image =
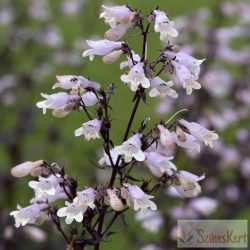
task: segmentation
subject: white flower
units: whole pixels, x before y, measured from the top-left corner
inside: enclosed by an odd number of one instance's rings
[[[35,190],[37,199],[38,198],[42,197],[45,195],[54,195],[56,194],[56,190],[60,189],[59,182],[61,181],[59,176],[57,177],[53,175],[51,175],[46,178],[39,176],[39,181],[30,181],[28,186]]]
[[[91,91],[84,93],[81,97],[83,102],[86,107],[92,106],[96,104],[97,102],[98,104],[98,99],[96,95],[92,92]]]
[[[159,212],[157,211],[153,211],[148,209],[144,211],[138,211],[140,212],[136,213],[136,220],[140,221],[142,223],[142,227],[149,231],[150,232],[155,233],[159,231],[159,229],[164,222],[163,218]]]
[[[96,41],[86,40],[87,44],[93,49],[89,49],[83,52],[82,56],[85,57],[87,57],[88,56],[91,61],[94,59],[94,55],[104,56],[112,52],[113,50],[122,48],[122,42],[118,42],[110,41],[105,39],[103,40]]]
[[[128,56],[128,60],[120,63],[120,69],[125,69],[123,68],[128,67],[132,68],[134,66],[131,58],[129,57],[131,56]],[[136,63],[140,62],[141,59],[139,55],[138,54],[134,54],[136,53],[132,50],[131,52],[133,57],[133,59]]]
[[[152,97],[160,96],[162,98],[169,96],[173,98],[177,98],[178,96],[177,92],[173,89],[171,87],[173,86],[173,82],[171,81],[166,82],[162,79],[159,77],[155,77],[153,78],[152,78],[150,82],[151,82],[151,89],[149,93],[149,96]]]
[[[208,216],[215,211],[218,206],[218,201],[214,199],[207,197],[199,197],[201,198],[197,198],[190,201],[189,206],[204,216]]]
[[[141,140],[142,134],[139,134],[137,133],[126,141],[120,146],[116,146],[114,149],[114,153],[118,155],[124,155],[125,162],[130,162],[132,159],[133,158],[138,161],[144,161],[145,157],[145,156],[142,150],[141,149]]]
[[[209,130],[197,123],[193,122],[189,122],[183,119],[182,118],[179,122],[188,129],[191,134],[192,135],[197,139],[201,141],[204,141],[205,145],[210,145],[208,146],[213,147],[213,140],[216,140],[220,137],[214,132]]]
[[[11,174],[15,177],[23,177],[29,174],[40,172],[42,171],[43,162],[43,160],[41,160],[34,162],[28,161],[23,163],[16,166],[11,169]],[[41,170],[41,171],[37,171],[37,170]]]
[[[79,128],[75,130],[75,136],[79,136],[84,135],[86,140],[89,141],[91,139],[101,138],[100,137],[99,133],[100,131],[102,122],[101,121],[97,119],[94,119],[82,124],[82,127]]]
[[[175,37],[179,36],[178,35],[178,31],[174,28],[173,29],[174,23],[175,22],[170,21],[167,16],[166,13],[163,12],[158,10],[154,10],[153,13],[155,16],[155,24],[154,28],[155,32],[160,32],[160,40],[166,42],[168,41],[168,36]]]
[[[19,210],[13,211],[9,214],[15,218],[15,226],[17,227],[24,226],[27,224],[33,224],[37,223],[42,222],[41,220],[43,215],[41,211],[41,210],[46,208],[49,206],[46,204],[33,204],[29,206],[23,208],[18,205],[17,208]]]
[[[96,191],[92,188],[88,188],[82,191],[78,192],[77,191],[77,195],[75,199],[74,200],[82,204],[83,205],[87,206],[93,209],[95,208],[95,204],[94,203],[96,196]]]
[[[200,152],[200,145],[197,141],[195,137],[185,132],[182,133],[182,137],[181,138],[179,137],[177,132],[172,132],[172,134],[175,140],[175,143],[179,146],[188,150],[190,153],[195,152]],[[182,138],[183,137],[185,138]]]
[[[63,108],[70,100],[70,95],[64,92],[61,92],[57,93],[50,95],[45,94],[41,93],[41,96],[48,100],[46,100],[39,102],[35,105],[39,108],[42,108],[43,110],[43,114],[47,113],[46,112],[46,109],[56,109]]]
[[[175,78],[173,75],[173,81],[178,83],[181,84],[186,91],[187,95],[191,95],[194,88],[195,89],[200,89],[201,87],[200,83],[197,82],[197,77],[193,76],[186,66],[183,65],[174,61],[171,62],[171,63],[175,69]]]
[[[160,141],[163,146],[169,149],[173,149],[176,145],[175,140],[171,132],[162,125],[158,124],[158,126],[157,126],[160,132]]]
[[[60,208],[57,212],[57,215],[60,217],[66,217],[65,221],[66,223],[67,224],[71,224],[75,219],[77,222],[81,222],[83,219],[83,215],[86,211],[87,210],[87,206],[80,206],[82,205],[76,202],[70,203],[67,200],[65,203],[66,207],[64,207]]]
[[[134,24],[132,22],[130,23],[123,23],[119,24],[115,27],[110,29],[105,32],[104,37],[109,40],[113,41],[117,41],[121,39],[126,33],[129,28],[133,27]]]
[[[69,75],[65,75],[59,76],[57,74],[56,78],[58,81],[57,83],[53,85],[52,89],[58,88],[59,87],[68,90],[72,90],[72,89],[81,93],[82,90],[88,87],[95,88],[93,89],[99,90],[101,86],[100,85],[99,83],[93,82],[87,79],[82,76]]]
[[[98,163],[101,165],[105,165],[104,164],[108,166],[109,166],[113,165],[111,164],[109,156],[107,155],[105,151],[103,151],[103,157],[99,159]],[[110,155],[114,164],[116,163],[118,156],[119,155],[115,153],[113,148],[112,150],[111,148],[110,153]]]
[[[146,157],[146,161],[145,161],[149,169],[152,173],[154,175],[159,178],[165,173],[169,174],[167,175],[171,175],[173,174],[173,170],[176,171],[177,169],[175,165],[170,161],[171,159],[172,161],[173,157],[165,157],[155,152],[152,151],[148,153],[145,153]]]
[[[125,83],[129,84],[132,91],[137,91],[137,90],[139,86],[140,85],[145,88],[149,88],[150,87],[150,83],[149,79],[145,76],[144,69],[144,64],[143,62],[139,62],[134,66],[132,68],[129,72],[128,75],[125,75],[125,74],[121,76],[121,80]]]
[[[119,59],[119,58],[123,53],[123,51],[121,50],[116,50],[108,54],[103,57],[103,62],[106,64],[111,64],[115,62],[115,61]]]
[[[104,10],[100,15],[100,18],[104,18],[105,23],[110,24],[108,25],[112,28],[115,28],[118,22],[119,23],[128,23],[132,22],[135,16],[136,12],[132,12],[126,5],[109,7],[102,5],[102,6]]]
[[[124,183],[123,186],[126,188],[127,194],[124,196],[125,191],[121,194],[125,197],[122,198],[125,198],[128,206],[132,208],[136,211],[141,210],[143,211],[149,208],[152,210],[156,210],[157,208],[156,204],[149,199],[155,198],[153,197],[155,196],[148,195],[141,190],[141,188],[135,185],[132,185],[128,183]]]
[[[89,207],[93,209],[95,208],[94,202],[96,195],[95,190],[91,188],[88,188],[80,192],[77,192],[77,196],[76,196],[71,204],[67,200],[65,203],[66,207],[61,208],[57,211],[57,215],[60,217],[66,217],[65,222],[67,223],[65,224],[70,224],[75,220],[80,223],[83,219],[83,215],[86,211],[88,207]]]
[[[173,183],[172,184],[173,186],[177,191],[180,194],[184,197],[189,197],[187,198],[195,197],[201,192],[201,188],[199,184],[198,185],[198,181],[202,180],[206,177],[204,175],[200,176],[200,177],[186,171],[180,171],[174,175]]]
[[[205,59],[201,59],[201,60],[195,58],[185,53],[180,51],[181,52],[176,53],[175,57],[175,61],[180,64],[184,65],[188,70],[191,74],[193,76],[198,79],[198,77],[200,73],[200,66]]]
[[[117,197],[116,191],[118,190],[114,189],[107,189],[106,192],[107,192],[109,205],[116,211],[120,211],[123,210],[124,206],[122,202],[118,196]]]

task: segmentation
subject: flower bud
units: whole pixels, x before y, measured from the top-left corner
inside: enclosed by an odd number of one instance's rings
[[[155,15],[151,14],[150,15],[149,14],[147,18],[148,22],[154,22],[155,20]]]
[[[121,187],[120,192],[121,192],[121,196],[124,200],[125,199],[127,198],[129,194],[126,188],[125,187]]]
[[[67,116],[70,112],[65,111],[65,109],[63,108],[61,109],[56,109],[52,111],[52,115],[57,118],[63,118]]]
[[[106,64],[111,64],[115,62],[123,53],[123,51],[121,50],[116,50],[108,54],[103,57],[103,62]]]
[[[11,171],[12,176],[17,177],[23,177],[29,174],[37,168],[40,168],[43,164],[43,160],[41,160],[34,162],[28,161],[18,165],[12,168]]]
[[[121,211],[124,207],[123,203],[122,202],[117,195],[115,189],[111,190],[113,189],[107,189],[106,191],[108,195],[109,199],[110,205],[115,211]]]
[[[169,149],[173,149],[176,145],[175,140],[170,131],[166,129],[163,125],[158,124],[158,126],[157,126],[160,132],[160,138],[161,144],[165,147]]]

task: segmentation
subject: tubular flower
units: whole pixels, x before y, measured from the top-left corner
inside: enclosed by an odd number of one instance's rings
[[[133,20],[136,14],[136,12],[131,11],[126,5],[118,6],[114,6],[110,7],[103,5],[102,4],[103,11],[100,15],[100,18],[104,18],[105,23],[107,23],[111,28],[115,28],[117,25],[117,23],[126,24],[131,23]]]
[[[159,32],[160,34],[160,40],[164,42],[167,42],[169,36],[173,37],[177,37],[178,35],[178,31],[172,26],[174,26],[174,22],[169,20],[165,12],[160,11],[158,10],[154,10],[153,13],[155,17],[155,24],[154,28],[155,32]]]
[[[30,181],[28,186],[35,190],[37,199],[38,198],[42,197],[45,195],[55,195],[57,190],[61,190],[59,185],[60,181],[60,176],[57,177],[53,175],[51,175],[46,178],[39,176],[38,181]]]
[[[152,201],[150,199],[154,198],[154,196],[148,195],[141,190],[141,188],[135,185],[132,185],[128,183],[124,183],[123,186],[124,186],[126,190],[123,190],[122,195],[125,200],[126,198],[127,205],[132,208],[136,211],[140,210],[144,211],[149,208],[152,210],[156,210],[157,208],[156,204]]]
[[[177,190],[178,193],[184,197],[191,198],[191,197],[195,197],[201,192],[201,188],[199,184],[198,185],[198,181],[203,180],[205,177],[205,175],[199,176],[193,174],[186,171],[179,171],[174,175],[173,184],[172,182],[173,187]]]
[[[189,122],[183,119],[182,118],[179,122],[189,130],[189,131],[197,140],[204,141],[205,145],[209,145],[212,149],[213,145],[213,141],[218,139],[219,138],[218,134],[214,132],[209,130],[197,123],[193,122]]]
[[[42,211],[40,211],[48,207],[48,205],[46,204],[33,204],[29,206],[23,208],[18,205],[17,208],[19,210],[13,211],[9,214],[15,218],[15,226],[17,227],[24,226],[27,224],[34,224],[38,223],[39,224],[43,222],[44,220],[44,215]]]
[[[118,42],[110,41],[105,39],[103,40],[95,41],[87,40],[87,44],[92,48],[83,52],[82,56],[85,57],[87,57],[88,56],[91,61],[94,59],[94,55],[104,56],[112,52],[113,50],[120,49],[123,47],[122,42]]]
[[[152,174],[159,178],[165,173],[169,175],[172,175],[174,171],[178,170],[177,169],[175,165],[170,161],[171,159],[172,161],[173,157],[165,157],[155,152],[151,151],[152,152],[145,153],[146,157],[146,161],[145,159],[146,164],[151,172],[152,172]]]
[[[75,130],[75,136],[79,136],[84,135],[86,140],[89,141],[91,139],[101,138],[100,137],[99,133],[100,131],[102,122],[100,120],[96,119],[94,119],[82,124],[82,127],[79,128]]]
[[[191,95],[193,90],[194,89],[199,90],[201,87],[200,83],[197,82],[197,77],[194,77],[187,68],[183,65],[174,61],[171,62],[175,70],[175,76],[173,77],[173,81],[178,83],[181,84],[186,91],[187,95]]]
[[[130,138],[126,141],[120,146],[116,146],[114,149],[114,153],[118,155],[124,155],[125,162],[129,162],[134,158],[138,161],[144,161],[145,157],[145,156],[142,150],[141,149],[141,140],[142,134],[136,134]]]
[[[81,98],[85,106],[88,107],[92,106],[98,103],[98,99],[96,95],[93,92],[89,91],[85,93],[81,96]]]
[[[59,87],[67,90],[72,90],[74,91],[74,95],[75,94],[86,92],[85,88],[93,88],[96,90],[100,90],[101,87],[99,83],[94,82],[87,79],[82,76],[68,75],[63,75],[61,76],[56,76],[57,81],[58,81],[57,83],[53,85],[52,89],[58,88]],[[72,95],[72,91],[71,92]]]
[[[171,87],[173,86],[173,82],[172,81],[166,82],[159,77],[155,77],[150,81],[151,83],[151,89],[149,93],[149,96],[152,97],[160,96],[162,98],[169,96],[173,98],[177,98],[178,96],[177,92],[173,89]]]
[[[131,23],[122,23],[117,25],[116,27],[112,28],[111,28],[105,32],[104,37],[109,40],[113,41],[117,41],[121,39],[126,33],[128,29],[134,26],[134,23],[130,22]]]
[[[45,98],[46,100],[38,102],[37,102],[36,106],[43,109],[43,114],[45,114],[47,109],[56,109],[63,108],[70,100],[70,95],[64,92],[61,92],[57,93],[50,95],[45,94],[41,93],[41,96]]]
[[[121,80],[126,84],[129,84],[132,91],[137,91],[137,90],[140,85],[145,88],[149,88],[150,87],[150,83],[149,79],[145,76],[144,69],[144,64],[143,62],[139,62],[134,66],[132,68],[129,72],[128,75],[125,75],[125,74],[121,76]]]
[[[91,188],[88,188],[80,192],[77,192],[77,196],[76,196],[71,204],[67,200],[65,203],[66,207],[61,208],[57,211],[57,215],[60,217],[66,217],[65,221],[67,225],[68,224],[71,224],[75,219],[78,223],[79,222],[83,221],[83,215],[86,211],[88,207],[92,208],[93,209],[95,208],[94,201],[96,196],[95,191],[95,190]]]

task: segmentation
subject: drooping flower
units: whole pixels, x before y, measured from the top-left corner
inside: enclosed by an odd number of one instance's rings
[[[191,134],[193,136],[197,139],[201,141],[204,141],[205,145],[210,145],[208,146],[213,147],[213,141],[218,139],[219,138],[218,134],[214,132],[209,130],[197,123],[193,122],[189,122],[183,119],[179,120],[180,123],[181,124],[187,128]]]
[[[114,153],[118,155],[124,155],[124,158],[125,162],[129,162],[134,158],[138,161],[144,161],[145,157],[145,156],[142,150],[141,149],[141,140],[142,134],[137,133],[126,141],[121,145],[114,148]]]
[[[138,62],[135,66],[134,65],[130,71],[129,71],[128,75],[125,75],[125,74],[121,76],[121,80],[126,84],[130,85],[131,90],[133,91],[137,91],[137,90],[140,85],[145,88],[149,88],[150,87],[150,83],[149,79],[145,76],[144,69],[144,63],[142,62]]]
[[[175,60],[176,62],[185,66],[191,74],[193,76],[198,79],[200,72],[200,66],[205,59],[201,59],[201,60],[195,58],[181,51],[175,54]]]
[[[151,89],[149,93],[149,96],[152,97],[160,96],[162,98],[169,96],[173,98],[177,98],[178,96],[177,92],[173,89],[171,87],[173,86],[173,82],[171,81],[166,82],[162,79],[159,77],[155,77],[153,78],[152,78],[150,82],[151,82]]]
[[[61,208],[57,211],[57,215],[60,217],[66,217],[65,222],[67,223],[65,224],[70,224],[75,220],[80,223],[83,219],[83,215],[89,207],[92,209],[96,208],[94,203],[96,196],[96,192],[93,188],[88,188],[80,192],[77,192],[77,196],[74,198],[72,204],[67,201],[65,203],[66,207]]]
[[[151,172],[152,172],[152,174],[159,178],[165,173],[169,175],[172,175],[174,171],[178,170],[177,169],[175,165],[170,161],[171,159],[172,161],[173,157],[165,157],[158,153],[152,151],[150,152],[145,153],[146,157],[146,161],[145,159],[146,164]]]
[[[97,119],[94,119],[82,124],[82,127],[79,128],[75,130],[75,136],[79,136],[84,135],[86,140],[89,141],[91,139],[101,138],[100,137],[99,133],[100,131],[102,122],[101,121]]]
[[[172,26],[174,26],[174,22],[169,20],[165,12],[160,11],[158,10],[154,10],[153,13],[155,16],[155,24],[154,28],[155,32],[160,32],[160,40],[164,42],[167,42],[169,36],[173,37],[177,37],[178,35],[178,31]]]
[[[121,194],[124,199],[126,199],[127,205],[137,211],[141,210],[144,211],[147,209],[156,210],[157,208],[156,204],[153,201],[149,200],[155,197],[147,194],[143,192],[141,188],[135,185],[131,185],[130,183],[123,183],[123,185],[125,188]]]
[[[55,195],[57,190],[61,190],[59,184],[62,181],[59,175],[57,176],[51,175],[46,178],[39,176],[38,181],[30,181],[28,186],[35,190],[36,196],[36,198],[40,198],[44,196],[45,195]]]
[[[23,208],[18,205],[17,208],[19,210],[13,211],[9,214],[15,218],[15,226],[17,227],[24,226],[27,224],[31,224],[42,223],[44,220],[44,215],[41,210],[42,210],[48,207],[48,205],[46,204],[33,204],[29,206]]]
[[[106,190],[108,197],[108,201],[110,206],[116,211],[120,211],[124,209],[124,206],[121,200],[118,196],[117,194],[117,190],[115,188],[113,189],[110,188]]]
[[[187,95],[191,95],[193,90],[194,89],[199,90],[201,87],[200,83],[196,81],[197,79],[197,77],[193,76],[189,70],[182,64],[172,61],[171,63],[175,70],[175,76],[172,77],[173,81],[178,83],[183,86],[184,90],[185,88],[186,90]]]
[[[66,217],[65,221],[66,223],[67,224],[71,224],[75,219],[77,222],[81,222],[83,219],[83,215],[86,211],[87,210],[87,206],[82,206],[77,202],[69,203],[71,202],[65,201],[65,203],[66,207],[63,207],[61,208],[57,211],[57,215],[60,217]]]
[[[196,197],[201,191],[201,187],[198,183],[198,181],[203,180],[205,177],[205,175],[200,176],[200,177],[189,172],[185,171],[178,171],[174,176],[172,184],[173,186],[177,191],[180,194],[184,197],[189,197],[187,198]]]
[[[86,205],[87,206],[88,206],[93,209],[95,208],[94,202],[96,197],[96,191],[92,188],[87,188],[81,191],[77,192],[77,195],[76,200],[77,200],[81,203]]]
[[[131,11],[126,5],[116,6],[109,7],[104,5],[102,5],[102,7],[104,11],[100,14],[100,18],[104,18],[105,23],[107,23],[111,28],[115,28],[117,24],[117,23],[126,24],[131,23],[133,20],[135,16],[136,12]]]
[[[29,174],[33,175],[37,173],[38,174],[42,172],[43,166],[43,160],[39,160],[34,162],[28,161],[23,163],[16,166],[11,169],[11,172],[12,176],[17,177],[23,177]]]
[[[179,146],[188,150],[190,153],[195,152],[200,152],[200,144],[199,144],[194,136],[187,133],[183,131],[181,136],[177,133],[179,132],[172,132],[172,134],[175,140],[175,143]]]
[[[43,109],[43,114],[45,114],[47,109],[56,109],[63,108],[70,100],[70,95],[67,93],[63,92],[59,92],[51,95],[49,95],[42,93],[41,92],[41,96],[45,98],[47,100],[41,101],[36,103],[36,106]]]
[[[83,52],[82,56],[85,57],[87,57],[88,56],[91,61],[94,59],[94,55],[104,56],[112,52],[113,50],[120,49],[123,47],[123,43],[121,42],[110,41],[105,39],[104,40],[94,41],[88,40],[86,41],[87,43],[91,48]]]
[[[99,90],[101,87],[99,83],[91,81],[86,78],[82,76],[68,75],[60,75],[62,76],[57,75],[56,78],[58,82],[57,83],[53,85],[52,89],[58,88],[59,87],[64,89],[69,90],[73,90],[75,93],[73,94],[79,94],[77,93],[83,94],[84,89],[90,87],[90,88],[94,88],[95,90]],[[71,93],[72,95],[72,91],[71,91]]]

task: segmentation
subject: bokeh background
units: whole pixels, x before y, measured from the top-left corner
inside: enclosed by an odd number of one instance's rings
[[[64,119],[56,119],[49,113],[45,115],[34,106],[41,98],[40,93],[52,93],[51,87],[55,82],[55,75],[82,75],[107,86],[114,81],[116,85],[115,94],[111,103],[113,107],[113,122],[111,135],[116,145],[120,143],[130,114],[132,94],[129,88],[124,87],[120,80],[119,61],[111,65],[104,65],[98,57],[91,63],[80,55],[86,47],[85,39],[100,39],[107,28],[99,16],[102,0],[74,0],[68,1],[50,0],[1,0],[0,9],[0,129],[0,249],[65,249],[65,244],[53,227],[48,223],[39,228],[43,230],[36,233],[33,227],[16,230],[8,213],[15,209],[17,203],[23,206],[27,205],[33,193],[28,187],[29,177],[17,180],[10,175],[10,168],[19,163],[29,160],[45,159],[49,162],[56,162],[64,166],[69,173],[77,178],[80,187],[97,183],[104,183],[109,172],[100,170],[91,163],[98,160],[99,141],[86,142],[81,138],[75,138],[73,132],[85,121],[81,113],[74,112]],[[135,221],[133,211],[126,214],[128,228],[118,221],[115,230],[120,233],[114,235],[104,244],[102,249],[143,249],[152,250],[176,248],[175,235],[175,227],[177,218],[250,219],[250,189],[249,185],[250,175],[250,107],[250,88],[249,84],[250,70],[250,1],[185,0],[165,1],[129,0],[125,2],[133,8],[141,9],[145,15],[158,6],[167,12],[175,22],[180,34],[173,42],[198,58],[206,58],[201,74],[201,82],[203,89],[194,93],[190,98],[182,94],[177,101],[148,99],[147,105],[140,105],[136,121],[133,125],[134,131],[143,119],[149,117],[152,126],[161,119],[166,120],[175,112],[186,107],[190,110],[184,117],[200,122],[211,129],[215,129],[221,138],[213,150],[204,150],[200,156],[188,156],[182,151],[177,151],[174,162],[178,168],[188,170],[197,174],[206,173],[207,178],[202,185],[204,191],[202,195],[213,199],[216,205],[212,212],[204,215],[192,206],[190,201],[176,198],[164,189],[157,199],[164,212],[160,215],[162,222],[158,232],[152,233],[142,227],[140,222]],[[149,38],[149,58],[163,48],[156,33]],[[131,36],[137,32],[131,29],[126,39],[134,50],[140,53],[141,47],[141,38]],[[136,170],[136,175],[151,176],[144,166]],[[112,4],[124,4],[124,1],[113,0]]]

